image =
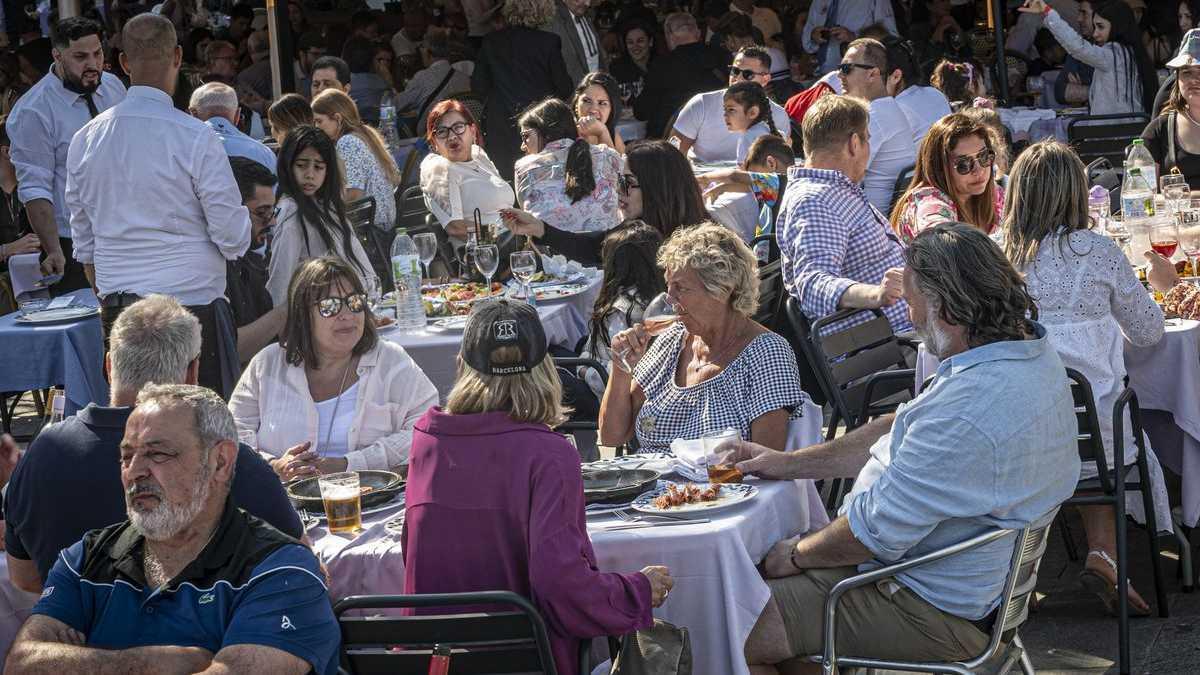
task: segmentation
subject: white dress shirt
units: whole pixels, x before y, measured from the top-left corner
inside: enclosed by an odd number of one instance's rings
[[[225,295],[227,262],[244,254],[250,244],[250,222],[220,138],[207,124],[175,108],[169,95],[154,87],[132,86],[123,101],[85,125],[73,139],[68,150],[66,198],[77,261],[95,266],[95,280],[100,296],[116,292],[171,294],[183,305],[206,305]]]
[[[688,154],[690,159],[703,162],[733,161],[737,159],[738,144],[742,134],[729,131],[724,122],[723,111],[725,89],[695,94],[680,111],[672,128],[685,136],[695,140]],[[773,120],[778,131],[786,139],[790,133],[790,120],[785,109],[770,100]]]
[[[952,112],[948,101],[944,94],[936,88],[927,86],[910,86],[894,98],[909,122],[914,138],[914,148],[919,151],[920,145],[933,123]]]
[[[896,180],[903,170],[914,165],[916,156],[912,130],[904,113],[893,97],[882,97],[869,102],[869,136],[870,160],[863,183],[863,187],[869,202],[882,213],[888,214]]]
[[[52,202],[60,237],[71,238],[70,219],[64,196],[67,179],[67,154],[72,138],[91,118],[84,96],[67,89],[52,69],[16,102],[6,121],[6,129],[11,142],[11,158],[17,173],[19,199],[23,204],[38,199],[46,199]],[[119,103],[125,97],[125,87],[117,77],[103,71],[99,87],[93,95],[94,106],[101,112]]]
[[[357,388],[352,403],[343,395],[342,405],[352,404],[353,416],[344,440],[349,470],[386,469],[407,464],[414,424],[428,409],[438,403],[438,391],[420,368],[400,345],[381,338],[375,347],[361,356],[357,368]],[[246,441],[266,455],[277,458],[292,446],[312,440],[314,449],[321,452],[320,415],[310,393],[304,366],[293,366],[286,362],[284,350],[276,343],[260,351],[247,366],[230,399],[229,405],[239,432],[254,432],[255,438]]]

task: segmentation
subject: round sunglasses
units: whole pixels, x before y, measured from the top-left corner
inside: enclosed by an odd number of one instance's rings
[[[974,155],[958,157],[953,163],[953,167],[959,175],[968,175],[974,171],[976,167],[986,169],[992,167],[996,156],[995,152],[985,148],[985,149]]]

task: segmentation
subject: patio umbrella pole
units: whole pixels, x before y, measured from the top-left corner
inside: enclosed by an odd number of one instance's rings
[[[988,0],[988,18],[989,26],[994,32],[996,56],[996,90],[999,107],[1009,107],[1009,86],[1005,50],[1004,17],[1004,3],[1000,0]]]

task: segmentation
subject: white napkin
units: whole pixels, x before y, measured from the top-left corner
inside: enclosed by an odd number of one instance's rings
[[[542,256],[543,273],[548,277],[569,278],[577,277],[582,274],[583,266],[577,261],[569,260],[561,254],[550,256]]]
[[[12,285],[14,298],[28,292],[41,290],[38,283],[43,276],[41,272],[38,252],[11,256],[8,261],[9,272]]]

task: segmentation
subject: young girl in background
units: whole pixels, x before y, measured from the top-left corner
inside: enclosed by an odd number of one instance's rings
[[[945,95],[951,106],[952,110],[957,111],[964,108],[971,107],[976,98],[986,96],[986,90],[980,70],[975,64],[968,62],[956,62],[943,59],[935,68],[930,78],[931,85]]]
[[[290,130],[280,150],[277,171],[280,197],[276,233],[272,241],[267,288],[276,307],[286,303],[288,286],[294,271],[303,260],[333,254],[346,261],[359,275],[367,289],[379,288],[379,282],[361,245],[348,223],[342,197],[344,184],[335,147],[329,136],[315,126],[303,125]]]
[[[781,136],[773,121],[770,103],[763,88],[755,82],[738,82],[726,90],[723,100],[724,108],[724,119],[727,129],[733,133],[740,134],[737,151],[737,159],[739,166],[743,166],[751,146],[756,139],[767,134]]]

